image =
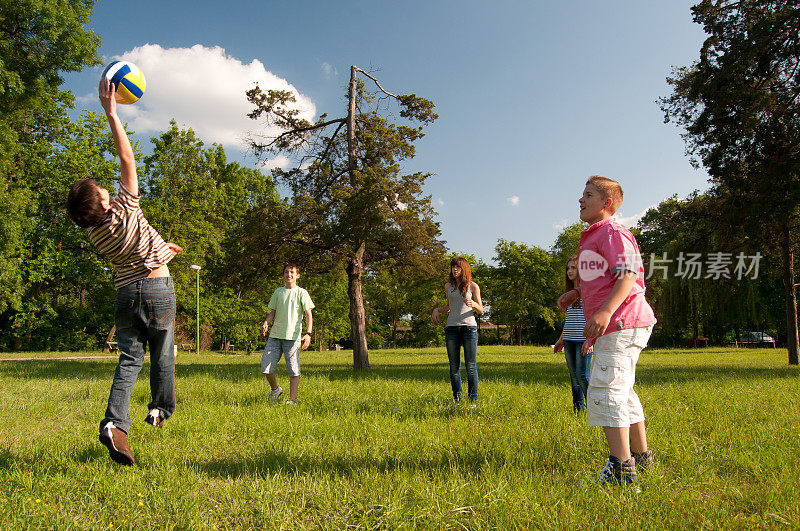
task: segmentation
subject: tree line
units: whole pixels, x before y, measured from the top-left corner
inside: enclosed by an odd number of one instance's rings
[[[402,162],[416,155],[414,144],[437,118],[433,102],[413,94],[395,94],[371,73],[353,66],[344,104],[310,123],[298,117],[291,93],[254,88],[247,93],[254,121],[280,126],[282,133],[270,138],[251,137],[250,145],[260,158],[288,153],[298,164],[269,174],[228,161],[221,145],[206,146],[189,130],[175,124],[152,138],[148,154],[137,144],[143,211],[164,237],[186,249],[170,263],[179,303],[177,334],[191,344],[197,324],[194,263],[201,266],[201,348],[219,348],[231,344],[248,352],[260,347],[258,332],[270,292],[279,284],[282,263],[291,259],[303,264],[301,282],[318,302],[315,343],[319,349],[338,344],[353,347],[354,368],[369,368],[368,350],[374,347],[443,344],[443,330],[430,324],[430,310],[444,300],[442,287],[453,251],[445,247],[430,197],[422,192],[429,173],[404,173]],[[798,361],[795,284],[800,138],[799,121],[800,13],[791,1],[736,1],[702,1],[692,11],[709,35],[696,65],[677,69],[669,79],[675,92],[660,102],[666,118],[684,127],[688,153],[711,174],[711,189],[684,198],[670,197],[648,212],[635,229],[647,270],[657,272],[648,279],[649,298],[659,319],[651,344],[678,345],[700,335],[722,344],[747,329],[774,332],[788,344],[790,363]],[[65,214],[64,201],[72,181],[88,174],[110,189],[118,172],[111,138],[100,115],[92,112],[70,119],[74,96],[61,88],[61,74],[97,64],[98,36],[86,28],[94,2],[69,3],[55,1],[7,3],[0,24],[0,252],[0,350],[81,350],[102,347],[113,323],[114,290],[111,271]],[[483,341],[550,344],[557,338],[564,318],[556,309],[566,259],[576,252],[581,224],[564,228],[549,249],[499,238],[491,264],[468,256],[489,308],[485,320],[504,327],[481,331]],[[687,276],[690,255],[707,270]],[[752,268],[758,255],[758,275]]]

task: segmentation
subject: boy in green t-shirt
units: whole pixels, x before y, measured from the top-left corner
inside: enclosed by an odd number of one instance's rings
[[[270,323],[274,321],[262,358],[261,370],[266,376],[271,387],[269,402],[275,404],[284,392],[277,384],[275,370],[283,353],[290,382],[290,398],[285,404],[295,406],[299,385],[299,349],[305,350],[310,346],[313,321],[311,310],[315,307],[307,291],[296,284],[299,277],[299,267],[293,263],[286,263],[283,270],[284,286],[275,290],[268,304],[269,313],[262,326],[262,336],[266,336]],[[306,320],[306,333],[301,336],[303,314]]]

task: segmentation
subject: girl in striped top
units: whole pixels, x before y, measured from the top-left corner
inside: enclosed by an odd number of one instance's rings
[[[582,355],[582,347],[585,340],[583,333],[586,324],[581,299],[579,299],[567,308],[564,328],[561,336],[554,346],[554,353],[564,350],[571,383],[573,402],[573,408],[575,412],[582,412],[586,406],[586,394],[588,386],[592,353],[590,348],[586,355]],[[577,264],[577,256],[572,256],[567,262],[565,272],[565,291],[572,290],[580,285]]]

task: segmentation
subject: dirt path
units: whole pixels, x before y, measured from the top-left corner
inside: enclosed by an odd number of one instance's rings
[[[72,356],[50,357],[22,357],[8,358],[0,357],[0,361],[38,361],[61,360],[91,360],[104,359],[117,360],[116,356],[104,355],[106,356]]]
[[[8,358],[0,357],[0,362],[5,361],[34,361],[63,360],[90,360],[107,359],[116,361],[119,357],[116,355],[95,355],[93,356],[69,356],[47,357],[18,357]],[[244,356],[245,354],[234,353],[226,354],[203,353],[201,356],[223,357],[240,356]],[[145,353],[145,357],[149,357],[149,355]]]

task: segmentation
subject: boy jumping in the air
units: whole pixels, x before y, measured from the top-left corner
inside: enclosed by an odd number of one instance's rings
[[[262,358],[261,371],[265,374],[270,385],[269,403],[277,403],[284,390],[276,384],[275,369],[283,353],[290,382],[290,396],[286,404],[292,406],[296,405],[300,374],[299,361],[299,349],[306,350],[310,345],[313,325],[312,310],[315,307],[307,291],[296,284],[300,274],[299,267],[293,263],[288,263],[284,266],[283,275],[285,286],[276,289],[268,304],[269,313],[262,326],[262,336],[266,336],[270,323],[274,321]],[[301,336],[302,321],[304,314],[306,322],[306,333]]]
[[[115,285],[117,289],[115,316],[116,333],[120,355],[114,376],[105,416],[100,425],[99,441],[107,447],[112,460],[123,465],[133,465],[135,461],[128,445],[127,434],[131,426],[129,411],[130,394],[143,364],[145,348],[149,343],[151,362],[150,374],[151,400],[145,422],[161,428],[175,410],[174,365],[174,336],[175,294],[167,263],[182,250],[178,245],[165,242],[145,219],[139,206],[139,191],[135,160],[130,142],[116,111],[115,86],[103,77],[99,86],[99,97],[110,127],[121,166],[118,195],[112,202],[108,190],[101,187],[92,179],[83,179],[72,185],[67,202],[69,215],[76,224],[87,229],[89,239],[98,251],[109,259],[116,270]]]
[[[564,309],[578,298],[582,297],[586,321],[584,350],[594,342],[594,351],[587,395],[587,425],[602,426],[611,454],[599,474],[599,482],[638,484],[636,463],[643,469],[652,463],[652,451],[648,449],[642,405],[634,389],[636,365],[641,351],[646,345],[656,321],[652,310],[645,299],[644,270],[638,246],[632,234],[613,218],[623,199],[622,189],[616,181],[600,176],[593,176],[588,179],[580,201],[580,218],[591,225],[581,233],[578,259],[580,286],[562,295],[558,304]]]

